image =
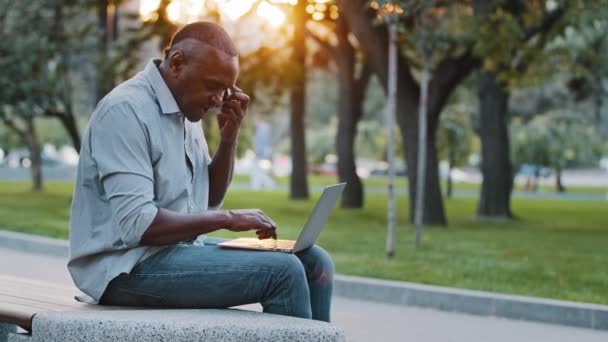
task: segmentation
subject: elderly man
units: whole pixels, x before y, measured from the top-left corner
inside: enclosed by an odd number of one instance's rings
[[[235,86],[239,69],[237,53],[234,44],[222,28],[210,22],[197,22],[184,27],[174,35],[163,60],[151,60],[142,72],[113,89],[96,107],[84,136],[71,212],[69,270],[75,283],[86,295],[77,298],[85,302],[116,305],[159,306],[186,308],[219,308],[259,302],[266,312],[329,321],[333,273],[333,264],[329,255],[317,245],[296,254],[222,249],[216,245],[223,240],[202,235],[221,229],[241,232],[254,230],[261,239],[275,236],[275,223],[258,209],[219,210],[231,179],[239,127],[247,112],[249,97]],[[218,107],[220,113],[217,117],[222,140],[211,158],[199,120]]]

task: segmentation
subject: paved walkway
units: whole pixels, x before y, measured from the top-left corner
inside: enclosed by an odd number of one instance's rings
[[[414,341],[418,342],[433,341],[449,342],[454,341],[474,342],[478,341],[513,342],[540,341],[563,342],[570,341],[575,342],[608,342],[608,332],[575,328],[545,324],[475,316],[470,315],[364,301],[336,297],[332,313],[334,323],[345,330],[349,341],[359,342],[368,341]],[[65,267],[66,259],[20,252],[9,249],[0,248],[0,274],[13,275],[72,286],[71,280]],[[260,311],[260,305],[249,305],[244,308]]]

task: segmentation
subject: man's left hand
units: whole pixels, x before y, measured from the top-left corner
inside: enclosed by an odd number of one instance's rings
[[[242,92],[242,90],[235,86],[231,87],[232,94],[228,95],[223,101],[220,114],[218,116],[218,122],[220,129],[221,138],[222,142],[235,143],[241,123],[243,119],[247,114],[247,110],[250,99],[249,96]]]

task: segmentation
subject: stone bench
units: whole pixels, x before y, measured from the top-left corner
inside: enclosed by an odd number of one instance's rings
[[[127,342],[134,341],[281,341],[346,341],[345,336],[342,330],[330,324],[322,322],[234,309],[157,309],[90,305],[77,302],[73,299],[75,293],[73,289],[14,277],[0,276],[0,342],[30,342],[123,341]]]

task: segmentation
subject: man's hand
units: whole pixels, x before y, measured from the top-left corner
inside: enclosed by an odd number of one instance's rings
[[[239,210],[228,210],[229,218],[229,225],[227,229],[232,231],[239,232],[253,230],[255,230],[258,238],[263,239],[271,238],[272,237],[276,239],[276,224],[259,209],[243,209]]]
[[[218,117],[218,123],[220,128],[221,140],[230,143],[235,143],[241,123],[243,119],[247,114],[247,110],[250,99],[249,96],[242,92],[242,90],[235,86],[230,88],[230,89],[224,99]]]

